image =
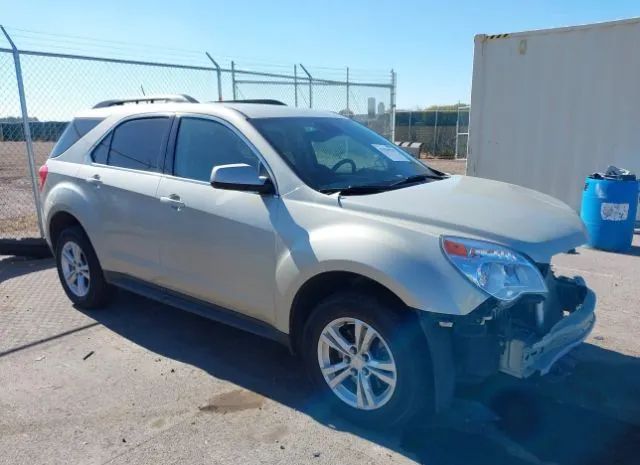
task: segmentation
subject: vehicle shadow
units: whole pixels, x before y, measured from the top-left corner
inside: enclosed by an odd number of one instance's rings
[[[8,256],[0,259],[0,283],[10,279],[15,278],[34,272],[41,271],[46,269],[55,267],[55,262],[52,258],[40,259],[36,259],[25,257]]]
[[[421,463],[438,464],[525,464],[550,462],[560,464],[637,463],[640,452],[640,359],[587,344],[578,349],[578,363],[572,373],[529,381],[518,381],[499,375],[478,387],[462,389],[453,409],[430,420],[417,420],[399,431],[379,433],[355,426],[335,416],[314,394],[307,383],[301,363],[279,344],[125,292],[119,292],[109,310],[84,312],[89,316],[121,336],[159,355],[195,366],[217,378],[223,379],[297,410],[332,428],[345,431],[398,452]]]

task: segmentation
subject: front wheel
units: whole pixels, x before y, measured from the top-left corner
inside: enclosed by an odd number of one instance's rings
[[[408,310],[400,309],[369,296],[356,293],[340,293],[328,298],[316,307],[306,324],[303,353],[308,372],[322,399],[327,401],[339,413],[356,422],[379,429],[398,425],[433,406],[432,386],[429,354],[426,342],[416,319]]]

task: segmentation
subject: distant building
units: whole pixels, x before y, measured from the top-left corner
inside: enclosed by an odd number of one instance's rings
[[[375,117],[376,113],[376,101],[375,97],[369,97],[368,100],[368,116],[371,117]]]
[[[383,115],[385,112],[385,107],[384,102],[379,102],[378,105],[378,115]]]

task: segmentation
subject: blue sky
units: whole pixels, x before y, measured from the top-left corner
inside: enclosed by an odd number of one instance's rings
[[[499,33],[587,23],[640,16],[640,3],[632,1],[583,0],[551,1],[476,1],[460,0],[453,2],[424,0],[388,1],[258,1],[236,0],[232,2],[189,0],[167,2],[155,0],[91,2],[85,1],[30,1],[0,0],[0,22],[13,29],[82,36],[100,39],[155,45],[154,49],[136,49],[139,57],[148,53],[173,58],[180,54],[174,49],[207,50],[223,61],[233,57],[242,63],[264,62],[275,65],[292,65],[300,62],[317,67],[341,68],[349,65],[358,77],[382,77],[393,67],[398,73],[398,107],[407,108],[469,100],[470,95],[473,45],[473,36],[478,33]],[[27,49],[47,44],[47,36],[18,31],[16,41]],[[85,48],[109,54],[105,43],[86,42]],[[64,40],[48,44],[61,46]],[[119,51],[127,47],[119,43]],[[326,70],[338,74],[339,70]]]

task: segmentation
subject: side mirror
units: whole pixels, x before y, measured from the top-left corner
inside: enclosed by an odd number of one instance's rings
[[[259,175],[258,171],[256,168],[246,164],[229,164],[214,167],[211,174],[210,182],[213,187],[218,189],[253,192],[264,194],[271,194],[275,192],[273,183],[269,177]]]

